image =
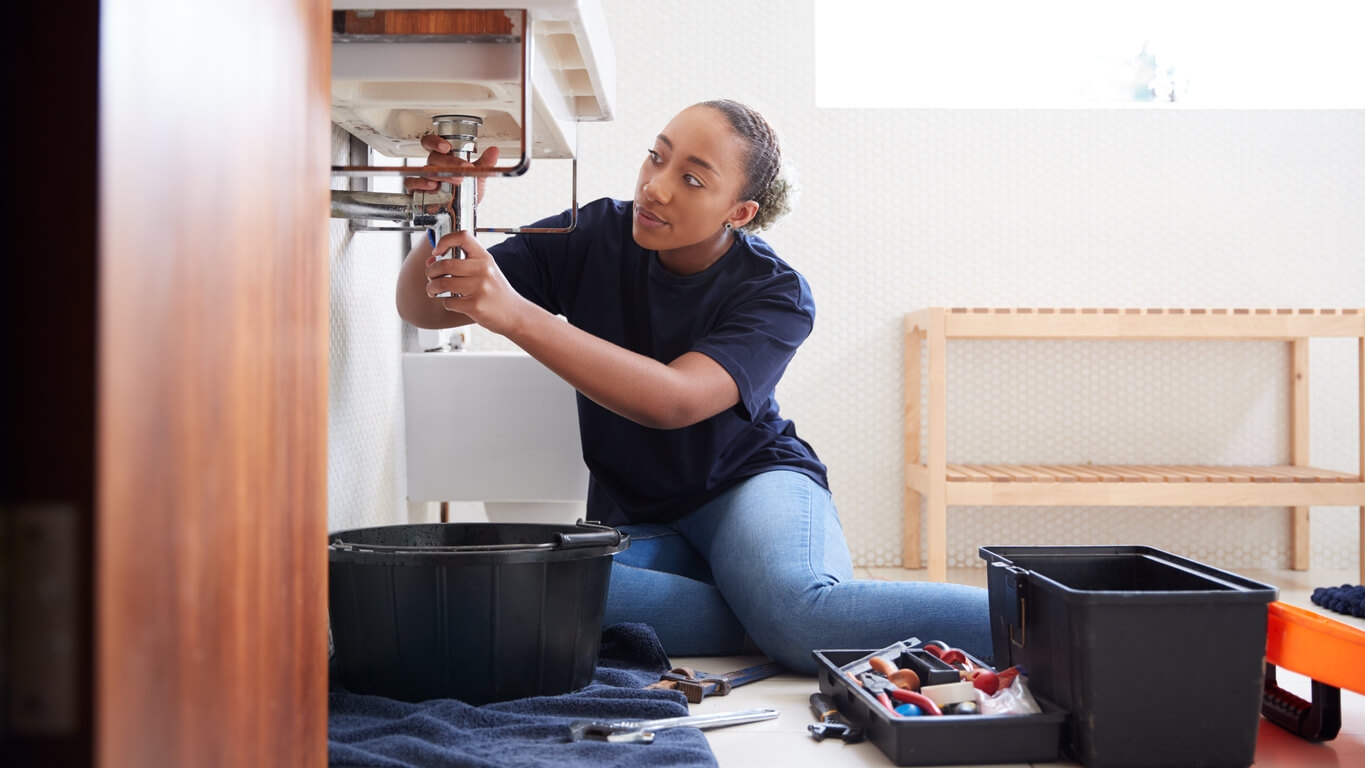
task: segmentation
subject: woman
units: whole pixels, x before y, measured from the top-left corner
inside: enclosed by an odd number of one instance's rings
[[[576,388],[584,458],[590,471],[588,516],[630,532],[633,546],[615,558],[604,621],[649,623],[670,655],[725,655],[760,650],[794,671],[814,674],[813,649],[883,647],[904,638],[940,639],[984,658],[991,651],[986,593],[979,588],[937,583],[857,581],[826,477],[825,467],[776,406],[774,387],[814,323],[814,304],[806,281],[753,232],[769,225],[788,208],[776,136],[761,115],[736,101],[711,101],[688,107],[670,121],[646,153],[631,202],[605,199],[583,206],[573,234],[520,235],[486,250],[466,231],[415,248],[401,270],[397,300],[401,316],[421,328],[451,327],[474,322],[509,339]],[[428,136],[429,165],[461,166],[442,139]],[[438,179],[408,179],[408,189],[435,189]],[[455,246],[465,250],[464,260],[435,260]],[[562,227],[567,213],[537,224]],[[491,149],[478,163],[497,162]]]

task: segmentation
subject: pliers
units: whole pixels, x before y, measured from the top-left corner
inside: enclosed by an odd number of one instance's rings
[[[935,656],[946,663],[956,667],[961,670],[969,672],[977,668],[967,654],[960,650],[949,646],[941,641],[932,641],[924,646],[925,651]]]
[[[868,672],[859,676],[859,680],[865,689],[895,716],[900,716],[895,710],[892,698],[899,702],[913,704],[920,708],[922,712],[933,715],[942,715],[941,709],[931,700],[920,693],[901,688],[897,686],[884,676]]]

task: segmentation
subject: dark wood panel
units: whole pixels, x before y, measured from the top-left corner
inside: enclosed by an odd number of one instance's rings
[[[103,4],[100,111],[100,185],[96,583],[96,760],[99,766],[309,766],[326,762],[326,587],[327,227],[330,130],[330,4],[322,0],[256,0],[224,9],[165,0],[112,0]],[[175,17],[175,35],[151,33]]]
[[[356,11],[333,11],[333,33],[347,35],[508,35],[514,30],[506,11],[499,10],[424,9],[420,10],[376,10],[363,13]]]
[[[0,763],[13,768],[88,765],[91,759],[92,631],[92,536],[94,513],[94,421],[96,294],[95,112],[97,108],[99,5],[95,0],[78,0],[60,5],[25,3],[6,8],[3,54],[6,96],[13,106],[4,124],[10,215],[5,234],[4,276],[0,280],[0,463],[0,692]]]

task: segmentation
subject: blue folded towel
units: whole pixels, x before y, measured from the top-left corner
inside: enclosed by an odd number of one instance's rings
[[[1365,618],[1365,585],[1356,585],[1344,584],[1339,587],[1324,587],[1315,589],[1311,596],[1311,602],[1336,612],[1360,618]]]
[[[352,693],[334,687],[329,696],[329,764],[335,768],[555,767],[577,765],[641,768],[648,766],[717,766],[716,760],[704,735],[692,728],[661,729],[651,745],[568,740],[570,722],[581,719],[653,719],[688,715],[685,695],[676,691],[643,688],[670,668],[669,661],[651,627],[641,624],[616,624],[604,630],[594,680],[583,690],[558,696],[533,697],[475,707],[456,700],[440,699],[414,703]]]

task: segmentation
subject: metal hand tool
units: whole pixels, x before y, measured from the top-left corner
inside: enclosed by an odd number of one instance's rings
[[[886,678],[872,673],[865,673],[857,677],[860,683],[881,705],[894,714],[895,705],[891,702],[889,691],[897,687]]]
[[[892,700],[903,703],[915,704],[925,715],[943,715],[942,710],[932,700],[919,693],[900,688],[883,676],[872,673],[865,673],[857,678],[864,688],[893,715],[898,716],[895,712],[895,705]]]
[[[705,697],[712,695],[723,696],[728,694],[732,688],[779,674],[786,671],[779,663],[766,663],[719,675],[703,672],[687,667],[679,667],[663,674],[658,682],[650,684],[646,688],[678,690],[684,693],[688,702],[693,704],[701,702]]]
[[[817,742],[829,738],[837,738],[847,743],[855,743],[863,740],[864,735],[862,730],[847,723],[839,713],[832,699],[818,691],[810,696],[811,711],[820,722],[808,725],[808,729]]]
[[[652,743],[658,730],[677,727],[695,727],[702,730],[773,719],[779,716],[779,710],[770,708],[759,708],[739,711],[651,720],[583,720],[570,723],[570,741],[594,740],[613,742],[640,743]]]

